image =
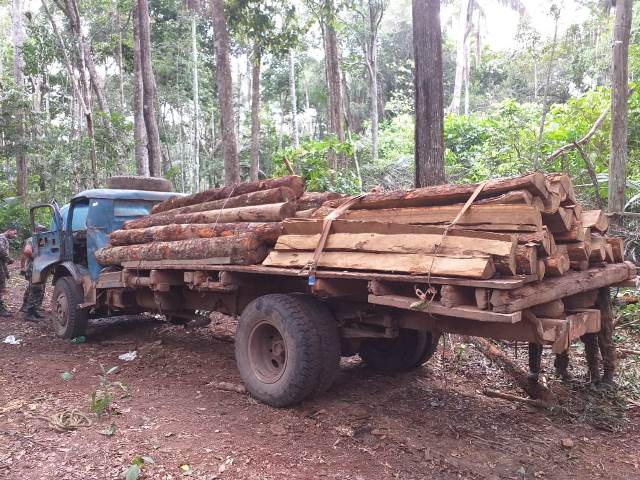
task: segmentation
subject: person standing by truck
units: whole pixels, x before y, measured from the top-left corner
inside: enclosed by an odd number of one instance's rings
[[[33,264],[33,237],[29,237],[25,242],[22,253],[21,260],[21,273],[28,282],[23,298],[23,303],[20,310],[24,315],[24,320],[34,322],[40,321],[44,316],[41,312],[41,308],[45,291],[45,286],[44,282],[36,284],[32,284]],[[46,230],[41,226],[36,226],[36,233]]]
[[[10,251],[10,240],[15,239],[17,235],[17,230],[15,226],[10,225],[6,229],[0,236],[0,317],[9,317],[10,313],[4,302],[4,297],[6,285],[6,282],[9,278],[9,270],[8,266],[13,263],[13,259],[10,256],[9,249]]]

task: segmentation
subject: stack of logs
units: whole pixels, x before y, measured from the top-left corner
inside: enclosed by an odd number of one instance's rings
[[[281,233],[283,220],[295,216],[297,211],[305,215],[329,199],[341,197],[337,194],[315,193],[305,193],[303,179],[298,176],[288,176],[208,190],[187,196],[177,196],[154,206],[150,215],[125,222],[120,230],[112,232],[110,236],[110,245],[96,252],[96,259],[102,266],[120,266],[126,262],[149,261],[184,261],[193,260],[242,265],[258,264],[262,261]]]
[[[570,270],[584,271],[595,265],[623,262],[623,244],[621,239],[607,236],[608,220],[601,210],[584,210],[577,200],[569,177],[562,174],[545,175],[535,173],[521,177],[491,180],[485,183],[475,200],[453,226],[449,226],[462,210],[464,203],[479,186],[475,185],[444,185],[411,190],[367,194],[334,221],[319,263],[318,267],[416,274],[485,280],[490,278],[520,275],[534,276],[538,280],[548,277],[561,277]],[[309,263],[320,238],[324,218],[346,200],[340,198],[327,201],[321,207],[306,215],[312,217],[289,219],[283,225],[283,233],[263,265],[283,267],[301,267]]]

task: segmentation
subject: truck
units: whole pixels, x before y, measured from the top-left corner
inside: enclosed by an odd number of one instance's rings
[[[531,275],[483,280],[428,277],[388,273],[318,269],[312,277],[297,269],[254,265],[234,265],[224,258],[125,262],[119,267],[102,267],[96,262],[95,251],[108,244],[110,233],[120,228],[125,221],[148,215],[154,205],[176,195],[168,192],[116,189],[93,189],[76,194],[62,209],[55,202],[33,206],[31,210],[34,246],[33,283],[52,281],[52,323],[58,338],[69,339],[86,334],[89,320],[108,316],[156,313],[175,323],[197,322],[207,318],[209,312],[219,312],[236,318],[235,355],[237,367],[249,393],[259,400],[275,407],[286,407],[328,390],[337,376],[341,357],[359,355],[368,366],[385,373],[408,371],[422,365],[431,358],[443,332],[552,345],[554,351],[562,351],[575,337],[600,330],[600,311],[595,309],[580,309],[564,319],[540,319],[528,322],[521,311],[501,313],[464,304],[458,305],[417,298],[416,292],[427,292],[432,285],[446,285],[463,293],[479,296],[525,287],[537,280]],[[606,283],[624,282],[636,274],[625,263],[608,270]],[[38,232],[35,221],[44,214],[51,215],[51,229]],[[590,288],[600,287],[596,276]]]

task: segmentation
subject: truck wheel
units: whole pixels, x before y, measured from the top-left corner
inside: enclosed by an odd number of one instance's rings
[[[317,393],[324,393],[332,386],[339,373],[339,367],[341,355],[341,341],[337,323],[333,314],[327,306],[319,300],[310,295],[300,294],[294,295],[303,301],[309,310],[309,314],[312,318],[318,332],[321,345],[321,365],[322,369],[317,389]]]
[[[439,334],[434,340],[434,335],[428,331],[405,329],[400,329],[399,336],[393,339],[369,338],[363,340],[359,352],[360,357],[367,365],[376,370],[385,373],[389,373],[406,371],[416,368],[421,365],[431,357],[435,351]]]
[[[275,407],[284,407],[298,403],[311,395],[318,390],[320,377],[323,371],[322,345],[319,333],[307,303],[297,296],[281,294],[270,294],[257,298],[246,307],[239,319],[236,332],[235,349],[236,362],[241,376],[248,390],[256,399]]]
[[[79,308],[84,298],[83,292],[81,287],[77,285],[71,277],[61,277],[56,281],[52,297],[52,317],[56,335],[61,338],[68,339],[80,336],[85,335],[88,323],[88,315],[87,311]]]
[[[168,192],[172,192],[172,184],[170,181],[163,178],[155,177],[131,176],[113,176],[107,179],[107,188],[112,189],[125,189],[147,191]]]

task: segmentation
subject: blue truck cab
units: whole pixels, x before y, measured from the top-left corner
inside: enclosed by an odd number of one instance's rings
[[[75,336],[86,327],[86,313],[81,306],[95,296],[95,285],[102,268],[95,260],[95,251],[107,245],[109,233],[122,227],[125,221],[148,215],[154,205],[177,195],[171,192],[111,189],[90,189],[75,195],[67,205],[60,207],[54,202],[33,206],[30,211],[34,257],[32,282],[37,283],[45,282],[51,276],[54,287],[53,310],[54,322],[59,336],[66,337]],[[50,217],[50,223],[45,231],[37,226],[37,218]],[[79,322],[75,321],[74,317],[80,317]]]

